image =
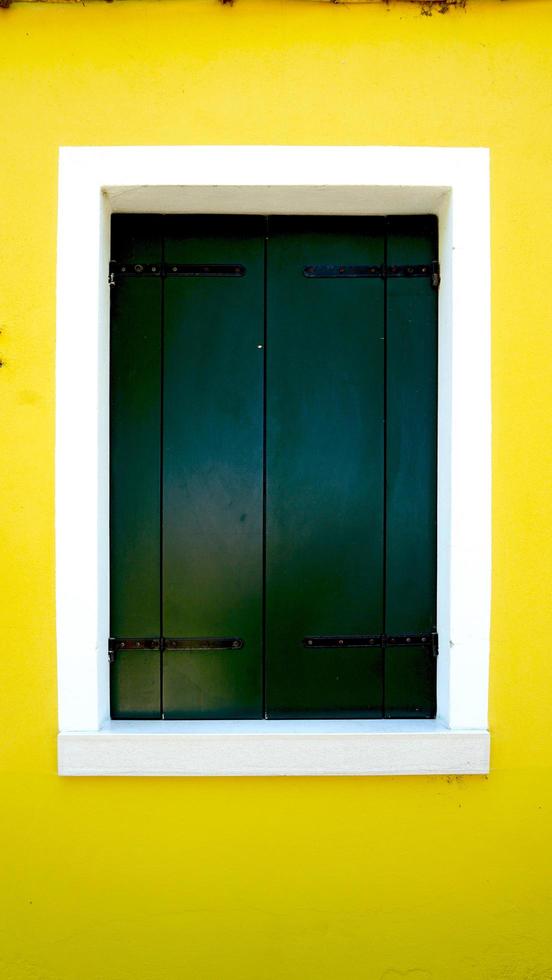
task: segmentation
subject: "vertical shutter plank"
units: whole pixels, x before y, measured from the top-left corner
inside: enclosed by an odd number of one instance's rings
[[[268,717],[382,717],[382,649],[304,649],[304,636],[382,632],[383,603],[383,280],[362,278],[305,278],[303,268],[318,265],[380,265],[383,261],[383,221],[379,219],[339,218],[274,218],[269,220],[267,340],[267,393],[266,656]]]
[[[162,283],[159,279],[121,277],[111,292],[110,489],[111,635],[122,637],[157,637],[160,633],[160,395]],[[160,655],[158,651],[120,651],[111,666],[111,710],[113,718],[160,718]],[[158,218],[149,215],[145,223],[142,216],[114,216],[112,256],[121,262],[156,262],[162,257]]]
[[[166,637],[238,637],[245,642],[241,649],[179,651],[165,650],[163,657],[164,714],[165,718],[260,717],[262,713],[262,473],[264,285],[264,218],[189,217],[166,218],[165,255],[166,263],[231,263],[245,266],[244,277],[166,278],[165,285],[164,384],[163,599],[163,628]]]
[[[436,464],[437,442],[437,294],[429,278],[391,278],[387,279],[386,452],[386,592],[385,631],[389,634],[421,633],[435,629],[436,605]],[[435,713],[435,656],[423,647],[391,647],[386,650],[385,711],[386,717],[432,717]],[[418,218],[388,218],[387,265],[423,264],[437,257],[437,220],[430,215]]]

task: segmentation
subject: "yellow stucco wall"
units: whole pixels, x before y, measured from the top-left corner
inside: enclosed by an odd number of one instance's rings
[[[1,851],[0,976],[6,980],[154,980],[166,976],[210,980],[338,980],[543,980],[552,978],[552,689],[551,380],[552,182],[551,177],[552,1],[468,2],[467,8],[429,17],[407,4],[349,6],[288,0],[240,0],[232,7],[206,0],[16,5],[0,13],[0,241],[0,376],[2,435],[1,494]],[[57,151],[59,144],[165,144],[224,143],[487,145],[491,148],[493,267],[494,556],[491,679],[492,772],[489,778],[225,779],[60,779],[56,774],[53,498],[56,197]]]

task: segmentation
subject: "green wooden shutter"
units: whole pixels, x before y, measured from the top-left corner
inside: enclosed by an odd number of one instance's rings
[[[111,471],[111,630],[115,639],[112,680],[112,717],[432,717],[435,713],[436,489],[437,295],[429,274],[437,250],[435,218],[270,218],[117,216],[112,220],[116,283],[112,292]]]
[[[264,300],[264,219],[252,218],[174,218],[165,221],[165,259],[167,270],[164,305],[163,488],[163,632],[167,638],[208,638],[244,641],[238,649],[174,651],[169,648],[163,653],[163,706],[165,718],[258,717],[262,715],[262,482]],[[198,276],[171,276],[174,264],[196,264]],[[227,265],[227,274],[201,275],[203,264]],[[242,265],[244,275],[234,276],[231,272]]]
[[[385,634],[392,635],[432,633],[436,624],[436,516],[437,452],[437,294],[429,276],[389,277],[387,281],[386,352],[386,543]],[[387,647],[385,661],[385,717],[434,717],[436,708],[435,695],[436,660],[430,645],[403,645]],[[437,254],[437,219],[431,216],[387,219],[387,267],[429,265]]]
[[[110,400],[110,554],[111,558],[110,595],[111,635],[120,638],[158,638],[161,632],[160,611],[160,456],[162,283],[160,278],[124,274],[111,291]],[[127,643],[117,654],[111,666],[111,713],[114,718],[161,718],[160,689],[160,652],[141,649],[131,650]],[[156,216],[114,216],[112,220],[112,256],[125,270],[160,262],[162,245],[160,222]]]
[[[384,262],[384,219],[274,218],[269,221],[267,324],[266,679],[268,717],[377,717],[383,711],[383,662],[381,649],[305,647],[305,637],[383,633],[384,439],[384,281],[380,278],[341,278],[305,276],[306,267],[380,265]]]

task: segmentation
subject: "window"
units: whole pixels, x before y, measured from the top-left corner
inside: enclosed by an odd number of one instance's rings
[[[58,226],[56,417],[56,582],[59,709],[58,770],[63,775],[360,774],[472,773],[488,771],[487,701],[490,593],[490,376],[489,161],[486,149],[395,147],[95,147],[63,148],[60,152]],[[109,270],[111,214],[202,213],[300,215],[438,215],[441,282],[439,297],[437,524],[437,713],[435,719],[109,720],[109,662],[106,653],[109,634]]]
[[[433,216],[405,218],[114,215],[112,220],[111,311],[111,709],[112,718],[433,718],[436,708],[437,221]]]

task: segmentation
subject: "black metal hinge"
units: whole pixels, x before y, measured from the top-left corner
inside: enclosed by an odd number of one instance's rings
[[[396,634],[390,635],[382,634],[368,635],[360,634],[356,635],[308,636],[303,639],[303,647],[316,649],[341,648],[363,648],[409,646],[420,646],[427,647],[436,657],[438,653],[438,635],[435,631],[421,634]]]
[[[172,277],[195,278],[203,277],[216,278],[225,277],[240,278],[246,275],[246,268],[240,264],[223,264],[219,263],[201,264],[156,263],[152,264],[136,263],[122,263],[112,260],[109,266],[109,276],[108,281],[110,286],[115,286],[117,281],[120,277],[129,278],[163,278]]]
[[[430,278],[432,287],[437,288],[440,284],[440,269],[439,262],[435,260],[429,263],[410,265],[320,265],[304,266],[303,275],[307,278],[377,278],[381,279],[394,278]]]
[[[214,637],[204,638],[200,637],[176,638],[157,637],[153,638],[117,638],[111,637],[108,641],[108,652],[110,662],[114,662],[117,653],[124,651],[161,651],[165,650],[178,651],[238,650],[243,648],[244,644],[243,638],[229,637],[220,638]]]
[[[240,278],[246,275],[246,268],[240,264],[183,264],[161,263],[148,264],[138,263],[122,264],[111,260],[108,281],[110,286],[115,286],[119,277],[144,278],[162,278],[173,277],[196,278],[202,277],[215,278],[225,277]],[[438,288],[440,284],[440,268],[438,260],[430,263],[411,265],[313,265],[304,267],[303,274],[306,278],[376,278],[380,279],[397,278],[429,278],[433,287]]]

